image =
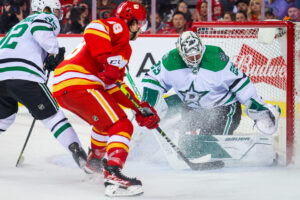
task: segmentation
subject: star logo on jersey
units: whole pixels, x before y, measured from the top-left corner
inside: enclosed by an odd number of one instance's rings
[[[199,107],[201,107],[200,104],[200,99],[208,93],[210,91],[196,91],[194,87],[194,83],[193,81],[188,90],[183,91],[179,91],[179,93],[183,96],[183,100],[186,105],[190,105],[193,104]]]

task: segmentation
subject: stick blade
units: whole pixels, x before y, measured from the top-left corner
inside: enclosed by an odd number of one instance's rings
[[[16,166],[17,167],[22,167],[24,162],[24,158],[25,160],[24,156],[21,156],[19,160],[17,161]]]
[[[192,170],[201,170],[199,171],[205,170],[209,170],[220,169],[224,167],[225,165],[223,161],[219,160],[215,161],[213,161],[201,163],[190,163],[190,165],[188,166],[190,166]]]

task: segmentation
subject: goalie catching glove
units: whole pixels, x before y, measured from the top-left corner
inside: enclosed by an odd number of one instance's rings
[[[149,129],[153,129],[158,127],[158,124],[160,120],[159,116],[158,116],[156,111],[152,106],[147,103],[149,102],[143,102],[139,104],[142,108],[142,110],[141,111],[137,111],[135,115],[137,123],[141,126],[144,126],[148,128]]]
[[[275,133],[277,131],[278,123],[281,111],[278,105],[265,104],[263,100],[262,99],[254,100],[252,97],[249,102],[248,102],[244,111],[249,117],[255,121],[255,125],[260,132],[267,135],[271,135]]]
[[[58,53],[59,54],[48,54],[44,61],[44,65],[45,69],[49,70],[50,71],[54,71],[57,66],[64,60],[65,48],[66,47],[60,47]]]

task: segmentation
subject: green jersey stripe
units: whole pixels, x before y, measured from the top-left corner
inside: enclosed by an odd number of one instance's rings
[[[0,68],[0,73],[11,71],[21,71],[30,73],[36,75],[40,77],[42,77],[41,75],[36,72],[25,67],[19,66],[13,66],[15,67],[10,67]]]
[[[26,64],[30,65],[35,68],[43,74],[45,74],[43,70],[37,65],[33,62],[32,61],[20,58],[8,58],[4,59],[0,59],[0,64],[8,63],[13,62],[22,62]]]
[[[33,35],[35,31],[52,31],[52,28],[47,27],[43,26],[36,26],[31,29],[31,34]]]
[[[142,82],[145,82],[150,83],[162,88],[162,89],[167,90],[162,86],[161,86],[159,82],[151,79],[143,79]]]

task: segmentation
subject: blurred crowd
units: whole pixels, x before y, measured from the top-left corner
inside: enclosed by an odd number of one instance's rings
[[[156,6],[155,21],[156,27],[154,32],[161,34],[179,34],[186,30],[190,30],[193,22],[210,21],[236,21],[240,22],[251,21],[259,21],[271,19],[288,20],[296,22],[300,22],[300,0],[210,0],[210,4],[206,0],[156,0]],[[92,0],[60,0],[65,17],[61,21],[61,33],[70,34],[81,34],[87,25],[92,19]],[[0,33],[6,33],[13,25],[27,17],[30,13],[30,0],[0,0]],[[124,0],[97,0],[97,18],[108,18],[115,16],[116,7]],[[147,10],[149,21],[149,28],[146,34],[151,33],[150,29],[151,25],[151,0],[130,0],[143,4]],[[207,8],[211,5],[211,9]]]

